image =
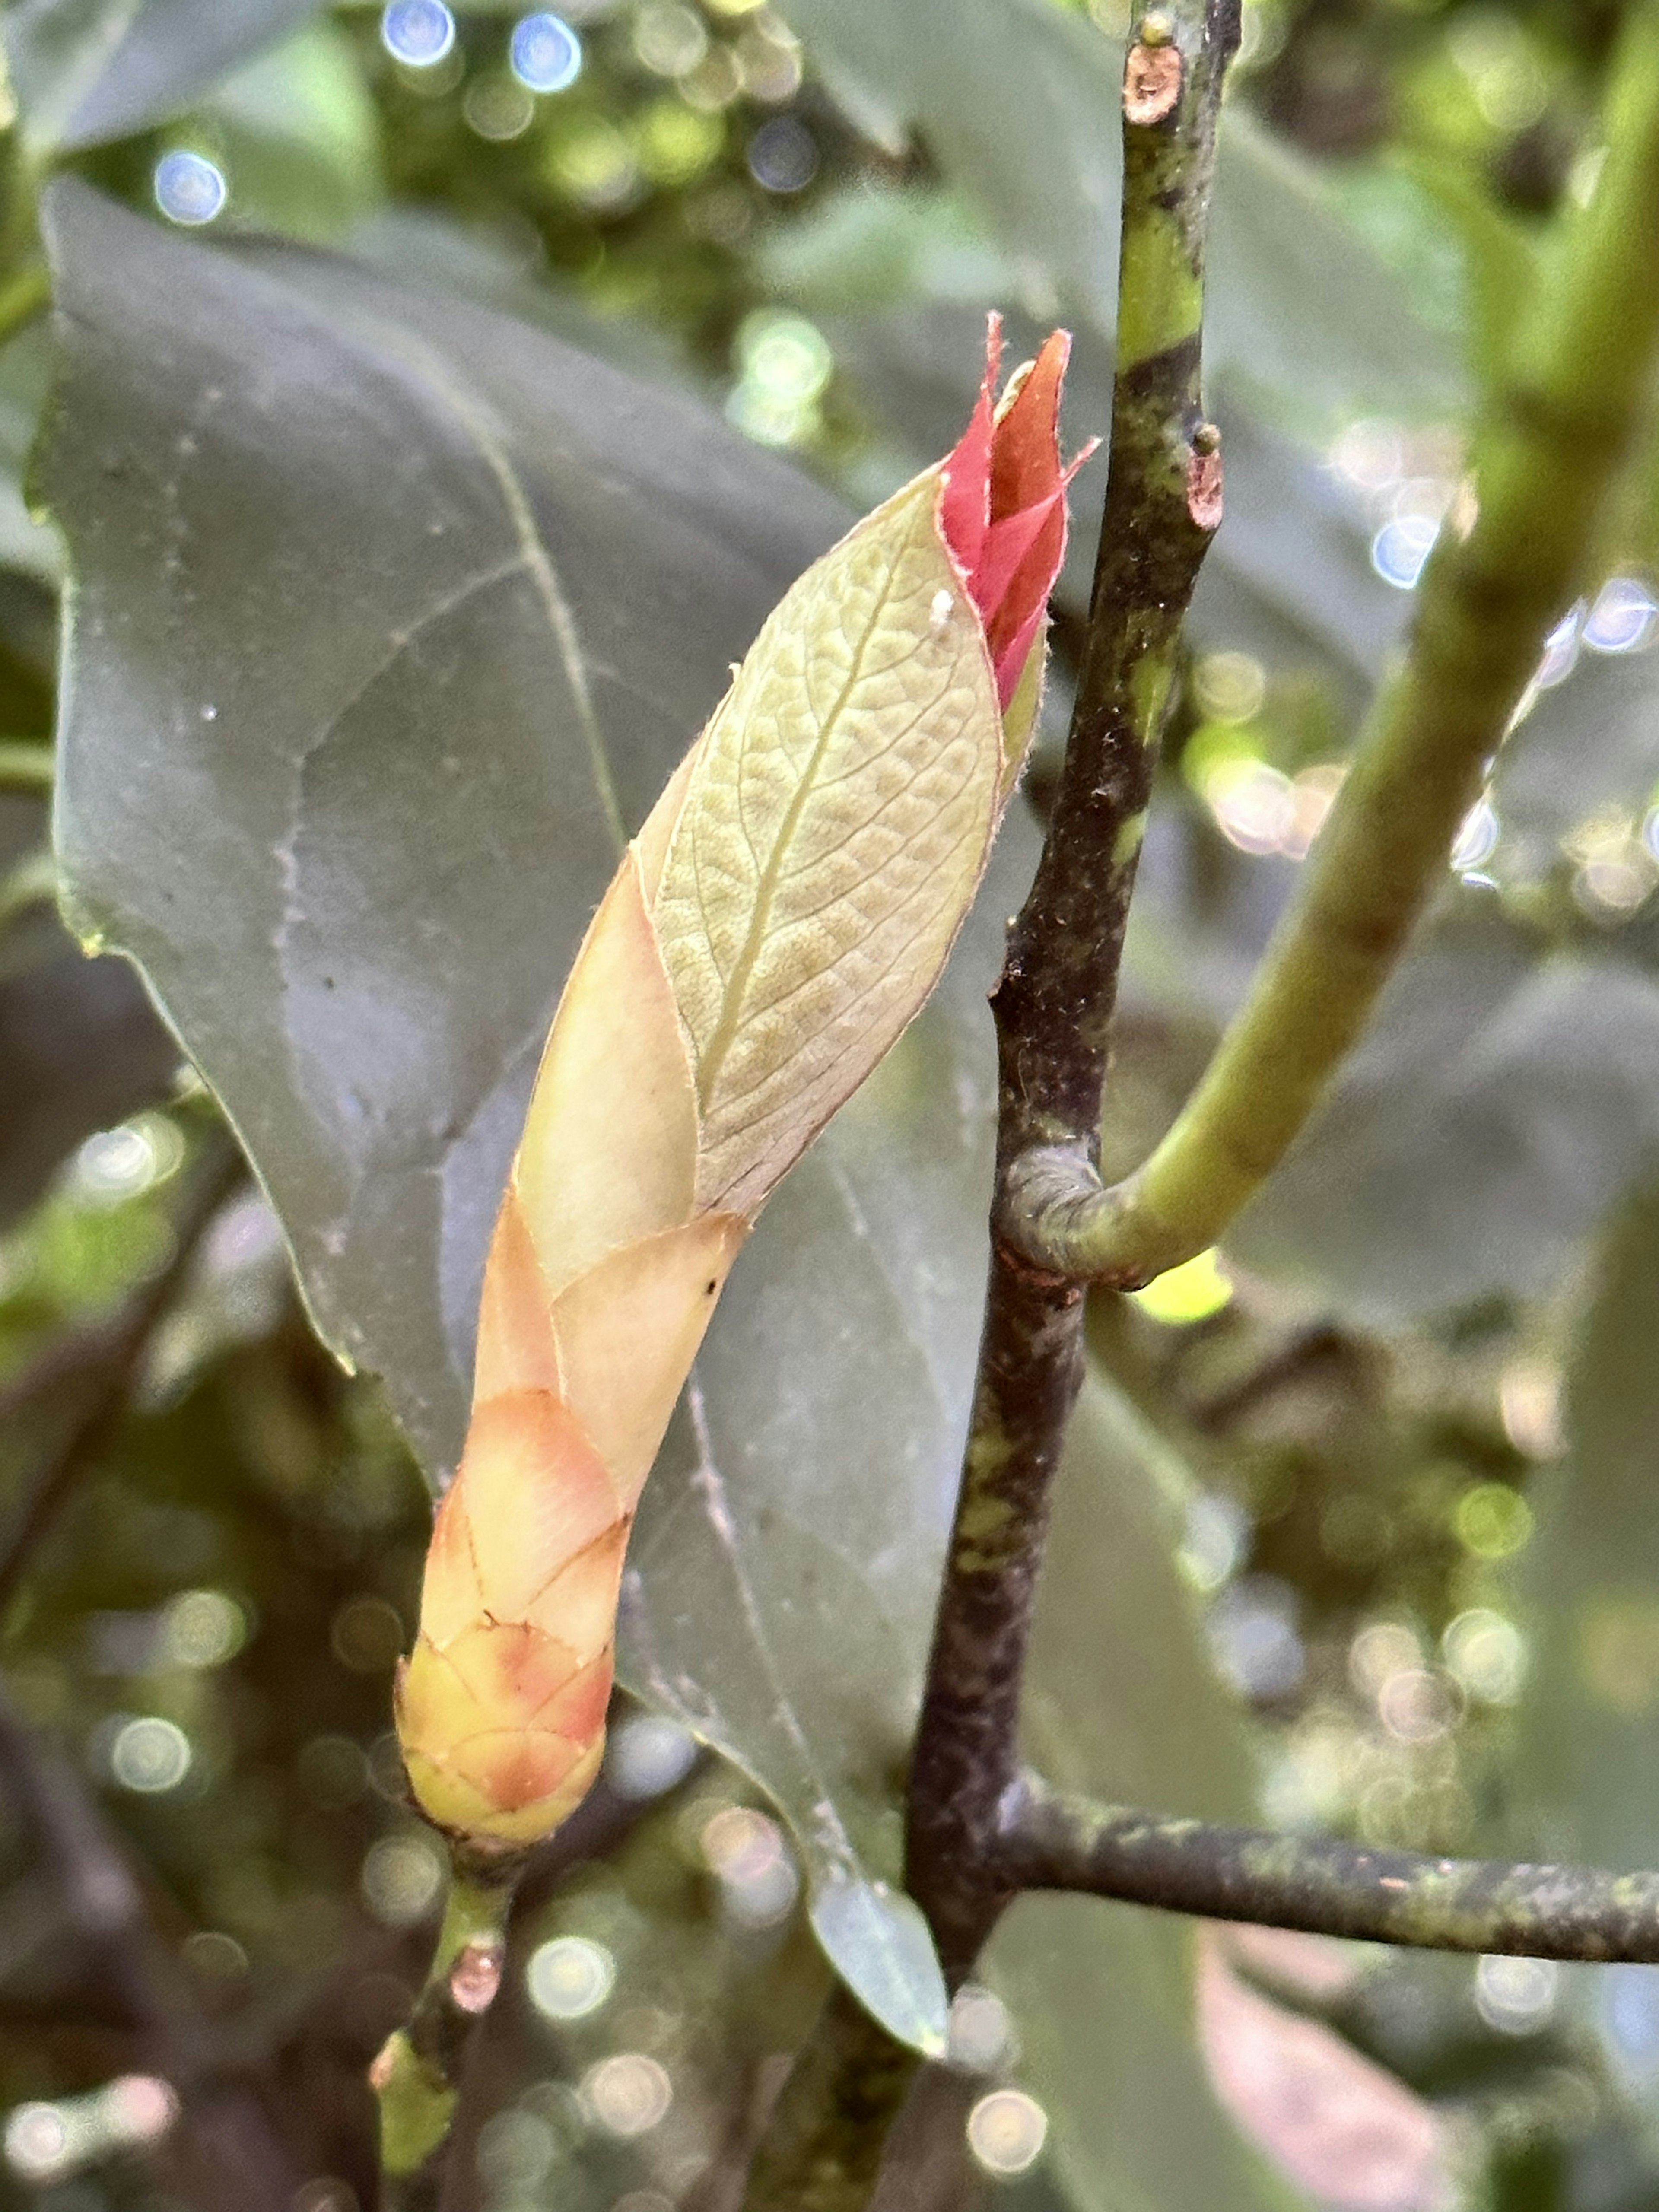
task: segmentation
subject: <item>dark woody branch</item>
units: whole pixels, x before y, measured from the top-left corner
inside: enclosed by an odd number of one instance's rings
[[[908,1810],[906,1881],[931,1921],[950,1978],[965,1974],[1005,1899],[988,1878],[1000,1807],[1016,1776],[1014,1744],[1019,1691],[1051,1485],[1082,1372],[1083,1292],[1079,1284],[1030,1261],[1010,1231],[1020,1164],[1036,1152],[1095,1163],[1121,945],[1164,721],[1174,687],[1181,625],[1222,507],[1219,437],[1204,413],[1200,380],[1204,243],[1223,78],[1238,38],[1238,0],[1189,0],[1145,19],[1127,59],[1123,88],[1124,180],[1117,364],[1105,503],[1086,642],[1070,735],[1043,852],[1030,896],[1010,931],[1005,968],[993,1000],[1000,1062],[998,1163],[990,1277],[972,1424],[915,1756]]]
[[[1332,1839],[1230,1827],[1066,1797],[1032,1780],[1011,1799],[996,1853],[1001,1881],[1011,1890],[1079,1891],[1200,1917],[1261,1923],[1340,1937],[1458,1952],[1516,1954],[1576,1961],[1659,1961],[1659,1873],[1612,1874],[1574,1866],[1462,1860],[1370,1848]]]

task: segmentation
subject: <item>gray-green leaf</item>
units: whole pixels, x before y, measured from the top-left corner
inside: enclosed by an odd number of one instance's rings
[[[323,0],[20,0],[5,12],[0,34],[28,138],[38,153],[77,150],[131,135],[179,113],[222,76],[319,11]]]

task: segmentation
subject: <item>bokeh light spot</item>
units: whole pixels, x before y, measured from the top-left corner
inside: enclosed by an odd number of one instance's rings
[[[612,1730],[607,1749],[605,1770],[608,1781],[619,1794],[637,1800],[649,1800],[671,1790],[688,1774],[699,1754],[696,1741],[682,1725],[664,1716],[641,1714],[629,1717]]]
[[[594,117],[566,131],[557,139],[548,158],[554,179],[568,196],[596,213],[616,214],[633,202],[641,190],[641,172],[630,142],[615,125]]]
[[[678,0],[648,0],[635,16],[633,37],[634,52],[641,64],[653,74],[666,77],[678,76],[695,69],[708,52],[708,33],[698,13]]]
[[[1296,804],[1290,780],[1267,762],[1244,755],[1218,763],[1204,781],[1204,796],[1223,836],[1238,849],[1257,856],[1279,852],[1295,830]]]
[[[729,1806],[714,1814],[702,1831],[699,1844],[706,1863],[720,1881],[726,1915],[743,1927],[762,1928],[776,1924],[790,1915],[799,1893],[799,1877],[779,1825],[764,1814],[750,1807]]]
[[[386,1926],[401,1927],[413,1924],[432,1910],[438,1901],[446,1874],[440,1845],[422,1834],[410,1833],[381,1838],[366,1855],[361,1878],[361,1890],[370,1911]]]
[[[64,2170],[71,2157],[70,2134],[65,2116],[57,2105],[36,2100],[17,2106],[7,2118],[3,2137],[4,2155],[14,2172],[28,2180],[47,2180]]]
[[[684,186],[696,179],[717,159],[724,143],[724,128],[714,113],[702,112],[671,94],[652,104],[638,119],[636,140],[641,166],[653,182],[667,187]]]
[[[486,2185],[490,2203],[520,2203],[540,2189],[550,2178],[559,2154],[559,2143],[554,2130],[544,2118],[520,2108],[511,2107],[493,2116],[480,2130],[474,2159],[479,2177]]]
[[[1621,576],[1610,579],[1601,588],[1582,625],[1583,642],[1599,653],[1615,655],[1642,650],[1652,641],[1659,606],[1648,586],[1637,578]]]
[[[1420,1745],[1436,1741],[1447,1735],[1457,1717],[1457,1706],[1449,1685],[1439,1674],[1423,1668],[1408,1668],[1390,1674],[1381,1685],[1376,1698],[1378,1716],[1386,1732],[1398,1741]]]
[[[558,15],[543,10],[525,16],[515,25],[509,43],[509,66],[521,84],[533,93],[549,94],[562,92],[574,83],[581,73],[584,56],[580,40],[574,29]]]
[[[600,2008],[611,1996],[616,1982],[616,1966],[611,1953],[602,1945],[580,1936],[565,1936],[542,1943],[532,1954],[526,1969],[526,1987],[532,2003],[546,2019],[569,2021],[587,2017]]]
[[[629,2139],[648,2133],[664,2120],[672,2103],[672,2085],[667,2071],[657,2060],[639,2052],[619,2053],[598,2063],[583,2076],[580,2094],[596,2124],[614,2136]]]
[[[506,143],[524,135],[535,118],[534,101],[520,82],[502,74],[478,77],[469,84],[462,100],[462,112],[468,125],[477,136],[490,143]]]
[[[179,2116],[179,2099],[170,2083],[156,2075],[132,2074],[118,2077],[102,2091],[100,2115],[106,2136],[117,2143],[144,2146],[160,2142],[171,2130]]]
[[[184,1942],[180,1949],[186,1964],[206,1981],[222,1984],[237,1982],[248,1972],[249,1961],[246,1949],[235,1938],[220,1930],[204,1929],[192,1932]]]
[[[750,173],[763,189],[782,196],[799,191],[811,182],[820,164],[817,143],[807,126],[793,116],[777,116],[762,125],[749,142],[747,158]]]
[[[1449,1672],[1468,1695],[1491,1705],[1510,1705],[1517,1700],[1525,1676],[1527,1656],[1525,1639],[1516,1625],[1493,1609],[1478,1607],[1461,1613],[1448,1626],[1442,1637],[1442,1650]]]
[[[183,1592],[168,1602],[161,1619],[159,1657],[162,1665],[195,1671],[210,1670],[226,1663],[242,1648],[247,1635],[247,1620],[240,1605],[222,1591],[204,1589]]]
[[[427,69],[442,61],[453,48],[456,39],[456,20],[450,8],[441,0],[389,0],[381,15],[381,38],[387,52],[397,60],[412,68]]]
[[[780,106],[793,99],[800,88],[804,73],[800,45],[785,26],[771,20],[746,27],[735,44],[734,58],[742,90],[756,101]]]
[[[75,1153],[70,1173],[70,1189],[77,1201],[95,1207],[114,1207],[145,1193],[176,1172],[185,1157],[185,1143],[175,1125],[163,1115],[152,1114],[87,1138]]]
[[[1454,1515],[1455,1532],[1464,1548],[1475,1557],[1490,1559],[1505,1559],[1522,1550],[1531,1536],[1534,1516],[1527,1501],[1506,1484],[1489,1482],[1474,1485],[1459,1498]]]
[[[1371,559],[1374,570],[1385,581],[1398,589],[1410,591],[1416,586],[1438,535],[1438,523],[1425,515],[1408,514],[1392,518],[1377,531],[1372,543]]]
[[[976,1984],[966,1984],[956,1993],[950,2009],[947,2057],[951,2064],[968,2072],[988,2074],[1008,2063],[1014,2053],[1015,2038],[1012,2020],[1005,2004],[994,1992]]]
[[[139,1794],[160,1795],[177,1788],[189,1773],[192,1758],[191,1743],[184,1731],[171,1721],[157,1716],[140,1716],[126,1722],[115,1735],[109,1751],[110,1769],[114,1780],[123,1788]]]
[[[1348,1677],[1359,1695],[1375,1699],[1387,1680],[1400,1672],[1422,1665],[1422,1650],[1417,1633],[1405,1624],[1386,1620],[1371,1622],[1356,1634],[1350,1644],[1347,1657]]]
[[[1300,1602],[1294,1589],[1277,1577],[1254,1573],[1225,1588],[1211,1609],[1206,1626],[1218,1670],[1246,1698],[1268,1699],[1287,1696],[1301,1684],[1307,1658],[1296,1624]]]
[[[362,1595],[345,1601],[334,1614],[330,1631],[331,1649],[338,1662],[354,1673],[370,1674],[390,1670],[402,1652],[404,1641],[404,1625],[396,1609],[384,1600],[374,1595]]]
[[[222,210],[228,199],[228,183],[222,169],[204,155],[185,149],[175,149],[164,155],[158,161],[153,177],[153,191],[158,209],[171,221],[185,227],[200,227],[213,222]]]
[[[1486,2025],[1502,2033],[1520,2036],[1534,2033],[1547,2023],[1554,2008],[1560,1973],[1554,1960],[1488,1954],[1480,1960],[1475,1974],[1475,2005]]]
[[[1204,654],[1196,661],[1193,679],[1194,696],[1201,712],[1207,719],[1224,723],[1249,722],[1261,710],[1266,698],[1267,679],[1262,663],[1253,655],[1236,650]]]
[[[974,2157],[984,2170],[1000,2176],[1014,2176],[1030,2170],[1041,2154],[1048,2135],[1048,2115],[1034,2099],[1022,2092],[1003,2088],[980,2099],[973,2106],[967,2123],[967,2138]]]

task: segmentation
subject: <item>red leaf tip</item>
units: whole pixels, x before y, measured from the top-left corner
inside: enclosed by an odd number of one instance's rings
[[[1052,332],[1034,359],[1011,375],[1000,403],[994,398],[1003,344],[1000,316],[988,317],[986,372],[978,399],[963,437],[945,462],[939,510],[940,529],[984,627],[1001,705],[1006,710],[1033,644],[1064,555],[1066,532],[1066,489],[1073,473],[1096,448],[1092,441],[1067,467],[1060,464],[1058,444],[1058,414],[1072,340],[1063,330]]]

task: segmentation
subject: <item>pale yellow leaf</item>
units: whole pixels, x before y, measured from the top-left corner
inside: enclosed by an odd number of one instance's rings
[[[589,930],[562,998],[535,1085],[513,1178],[550,1298],[620,1245],[684,1223],[692,1209],[696,1141],[696,1107],[681,1026],[642,894],[636,853],[629,849]]]
[[[700,1116],[696,1204],[752,1212],[830,1115],[855,1090],[927,999],[980,878],[999,810],[1005,761],[1003,729],[981,628],[937,532],[935,471],[895,495],[802,577],[770,617],[702,740],[664,865],[654,908],[663,956],[691,1048]]]

